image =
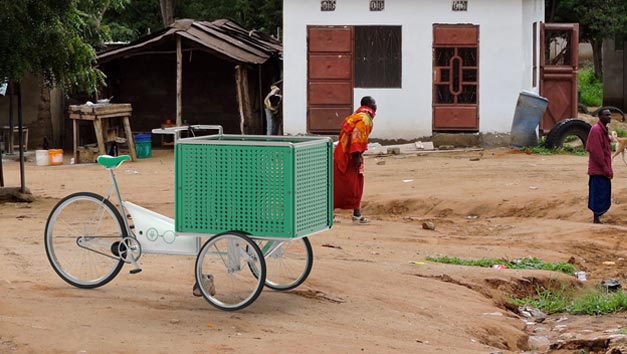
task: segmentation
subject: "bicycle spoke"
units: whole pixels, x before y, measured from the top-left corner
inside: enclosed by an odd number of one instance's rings
[[[71,195],[61,200],[54,208],[47,221],[45,237],[46,253],[51,264],[59,276],[68,283],[77,287],[90,288],[101,286],[112,280],[119,272],[124,263],[121,258],[113,254],[111,248],[114,242],[122,240],[126,235],[126,230],[120,214],[111,202],[96,194],[85,192],[79,192]]]
[[[256,245],[243,234],[233,232],[213,236],[202,247],[196,262],[196,279],[202,290],[202,294],[212,305],[224,310],[238,310],[250,305],[258,296],[263,288],[265,276],[265,267],[263,256]],[[245,270],[247,265],[253,266],[260,270],[257,275]],[[203,280],[206,276],[211,276],[211,286],[202,285]]]

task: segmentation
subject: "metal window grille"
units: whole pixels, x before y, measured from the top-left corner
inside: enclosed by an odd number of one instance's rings
[[[364,88],[400,88],[402,84],[402,26],[355,26],[355,87]]]

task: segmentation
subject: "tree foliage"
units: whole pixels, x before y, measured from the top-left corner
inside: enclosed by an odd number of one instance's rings
[[[112,40],[131,41],[149,33],[165,28],[160,3],[174,3],[174,19],[189,18],[204,21],[211,21],[223,18],[234,20],[247,28],[260,30],[269,34],[275,34],[280,30],[282,22],[282,0],[213,0],[209,1],[197,0],[130,0],[129,5],[122,10],[115,10],[108,12],[105,16],[103,23],[111,28]]]
[[[601,46],[604,39],[623,39],[627,38],[627,1],[623,0],[549,0],[547,3],[547,22],[570,23],[579,23],[580,27],[580,41],[590,43],[593,49],[595,73],[598,78],[602,77],[602,67]]]
[[[177,15],[181,18],[192,18],[209,21],[221,18],[229,18],[241,24],[247,28],[260,30],[269,34],[274,34],[281,27],[282,19],[282,0],[214,0],[209,3],[205,1],[189,1],[181,2],[177,7]]]
[[[103,76],[101,72],[93,67],[96,55],[92,45],[105,39],[99,21],[110,6],[122,6],[125,0],[1,0],[0,5],[0,65],[0,80],[19,81],[28,73],[41,75],[47,85],[59,85],[69,88],[78,88],[91,92],[102,80]]]
[[[85,19],[86,26],[83,35],[85,40],[90,44],[96,48],[100,48],[104,47],[104,43],[112,40],[112,32],[110,26],[102,21],[107,11],[122,11],[128,4],[131,0],[78,0],[78,7]]]
[[[163,28],[159,0],[131,0],[125,8],[120,10],[113,9],[105,15],[103,23],[110,28],[112,40],[117,41],[131,41],[145,35]]]
[[[624,0],[552,0],[546,3],[555,10],[548,12],[549,22],[575,22],[580,24],[580,39],[584,41],[601,40],[618,36],[623,36],[627,35],[627,2]]]

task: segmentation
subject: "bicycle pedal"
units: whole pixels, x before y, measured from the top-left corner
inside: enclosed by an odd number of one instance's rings
[[[131,274],[136,274],[141,272],[143,270],[140,268],[134,268],[136,269],[132,269],[128,272]]]

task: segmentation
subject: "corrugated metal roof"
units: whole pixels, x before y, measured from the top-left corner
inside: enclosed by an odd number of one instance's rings
[[[272,57],[282,58],[282,47],[281,42],[267,35],[256,30],[247,30],[231,20],[220,19],[212,22],[202,21],[196,21],[189,19],[178,20],[168,27],[158,32],[141,38],[125,46],[102,52],[97,55],[98,63],[102,64],[115,59],[138,54],[153,46],[167,42],[178,35],[191,41],[210,51],[237,62],[253,64],[262,64]]]

